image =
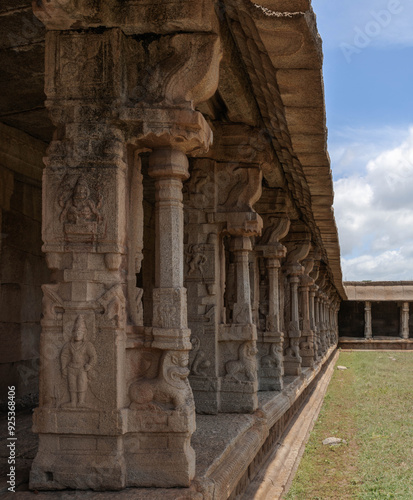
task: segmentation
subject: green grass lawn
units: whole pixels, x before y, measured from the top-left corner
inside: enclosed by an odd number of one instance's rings
[[[286,499],[291,500],[366,499],[378,499],[413,500],[413,352],[388,352],[356,351],[352,352],[341,352],[337,365],[347,366],[349,370],[341,371],[335,369],[319,418],[312,432],[296,476]],[[326,446],[321,443],[327,437],[343,438],[347,443],[336,446]]]

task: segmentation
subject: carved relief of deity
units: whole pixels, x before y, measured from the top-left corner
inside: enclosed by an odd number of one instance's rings
[[[58,202],[62,210],[59,218],[60,222],[64,224],[64,232],[68,235],[96,235],[98,232],[98,225],[103,222],[103,218],[101,209],[103,198],[101,194],[97,192],[96,201],[93,200],[90,188],[86,179],[81,174],[72,189],[66,178],[62,181]]]
[[[95,348],[91,342],[86,340],[87,330],[85,319],[83,315],[78,315],[75,321],[72,332],[72,339],[63,346],[60,357],[61,361],[61,369],[63,377],[67,381],[70,398],[69,402],[62,404],[62,408],[83,408],[87,406],[85,401],[90,377],[93,369],[97,362],[97,356]]]

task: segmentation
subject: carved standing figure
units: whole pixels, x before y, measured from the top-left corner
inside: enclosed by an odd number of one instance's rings
[[[63,377],[67,380],[70,397],[70,401],[61,406],[65,408],[80,408],[85,407],[85,400],[88,383],[88,374],[96,364],[97,360],[96,350],[91,342],[86,340],[87,329],[85,320],[83,315],[80,315],[76,318],[72,332],[72,339],[63,346],[61,353],[61,364]]]
[[[203,267],[207,260],[206,256],[202,252],[202,245],[194,244],[189,247],[189,251],[185,254],[187,255],[186,261],[189,267],[188,276],[192,275],[194,273],[198,270],[203,278]]]

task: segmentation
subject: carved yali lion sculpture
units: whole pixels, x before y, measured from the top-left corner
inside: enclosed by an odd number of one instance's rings
[[[280,375],[282,371],[281,369],[282,363],[282,357],[283,347],[279,344],[274,343],[270,345],[269,354],[265,355],[261,358],[260,365],[264,376],[269,376]]]
[[[162,355],[159,376],[153,379],[141,379],[134,382],[130,385],[129,394],[131,401],[130,408],[136,410],[153,410],[157,411],[166,409],[173,410],[181,410],[189,407],[193,404],[192,397],[192,392],[187,378],[190,372],[187,366],[188,362],[188,357],[187,353],[171,351],[167,351]]]
[[[256,368],[256,356],[258,351],[255,345],[252,341],[247,341],[240,345],[238,354],[239,356],[238,360],[230,360],[225,365],[227,379],[232,379],[239,382],[242,381],[255,381],[257,377]]]

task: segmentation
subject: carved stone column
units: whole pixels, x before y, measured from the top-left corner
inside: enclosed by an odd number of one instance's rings
[[[116,120],[116,103],[122,92],[120,84],[121,61],[117,56],[123,36],[119,30],[87,31],[55,31],[46,33],[46,105],[57,130],[49,147],[43,178],[43,250],[52,273],[53,284],[43,284],[43,311],[41,342],[40,398],[39,407],[35,412],[33,430],[39,434],[39,449],[31,468],[30,487],[37,489],[120,489],[126,485],[123,437],[124,408],[127,402],[124,374],[126,349],[127,312],[127,279],[130,271],[127,262],[127,250],[130,240],[126,232],[129,201],[128,168],[125,136]],[[139,205],[134,207],[142,217]]]
[[[372,330],[372,323],[371,306],[371,302],[367,301],[365,303],[365,310],[364,308],[365,314],[365,324],[364,335],[366,339],[372,339],[373,335]]]
[[[316,358],[318,362],[321,358],[322,354],[321,349],[321,311],[320,313],[321,306],[320,302],[321,302],[319,290],[317,285],[314,285],[315,301],[315,313],[316,335]]]
[[[189,441],[195,428],[195,408],[188,378],[189,331],[187,327],[186,291],[183,287],[183,226],[182,181],[188,177],[187,152],[208,149],[212,139],[211,129],[194,106],[213,95],[217,87],[220,47],[213,1],[201,0],[199,6],[168,9],[165,22],[160,24],[156,0],[150,6],[126,0],[120,9],[117,2],[103,2],[98,17],[95,3],[52,0],[34,2],[35,12],[46,26],[46,104],[57,130],[49,148],[43,184],[43,240],[48,264],[53,272],[53,284],[44,286],[44,317],[42,322],[40,407],[34,417],[34,431],[39,433],[39,450],[32,467],[30,487],[38,489],[75,489],[116,490],[128,486],[167,487],[188,486],[195,473],[195,457]],[[149,171],[156,185],[156,276],[153,297],[153,323],[144,329],[140,301],[141,291],[134,285],[141,261],[143,216],[138,153],[151,150]]]
[[[252,319],[251,292],[249,265],[249,254],[252,250],[251,237],[261,235],[262,220],[252,207],[261,196],[262,172],[258,165],[238,166],[230,163],[225,169],[228,174],[232,173],[225,184],[218,185],[218,207],[213,219],[221,228],[222,234],[230,236],[229,241],[226,283],[226,297],[227,317],[226,324],[220,325],[218,338],[219,342],[220,373],[221,379],[220,407],[222,412],[232,412],[236,413],[253,412],[257,407],[258,378],[257,349],[257,328]]]
[[[224,369],[224,375],[221,381],[221,411],[240,413],[254,411],[258,405],[257,394],[258,390],[257,335],[256,325],[253,324],[252,319],[249,266],[249,254],[252,250],[251,239],[247,236],[231,236],[230,250],[233,255],[234,265],[235,294],[232,312],[232,319],[229,324],[220,326],[220,351],[221,365]]]
[[[402,339],[409,339],[409,302],[403,302],[401,308],[401,328],[400,335]]]
[[[304,271],[300,281],[301,309],[301,335],[302,339],[300,343],[300,352],[302,359],[302,367],[313,367],[315,354],[314,339],[314,332],[311,323],[313,303],[311,306],[310,297],[310,287],[314,284],[314,280],[310,275],[314,266],[314,258],[308,258],[303,261]]]
[[[286,375],[301,375],[302,358],[300,352],[301,331],[300,329],[299,300],[298,289],[300,282],[300,278],[304,270],[300,262],[307,256],[310,249],[311,241],[300,241],[287,245],[288,250],[286,267],[287,271],[289,286],[290,304],[288,332],[288,338],[284,360],[284,369]]]
[[[265,329],[262,340],[265,350],[265,354],[260,358],[259,375],[260,390],[266,391],[271,390],[283,390],[283,385],[284,366],[283,363],[283,352],[284,334],[281,330],[280,325],[280,320],[282,312],[280,308],[279,283],[279,270],[281,266],[281,259],[285,258],[287,250],[279,241],[287,235],[289,230],[290,224],[288,217],[272,217],[271,215],[270,220],[271,224],[266,227],[258,245],[255,247],[257,251],[261,251],[266,262],[266,267],[268,274],[268,312],[266,320]]]

